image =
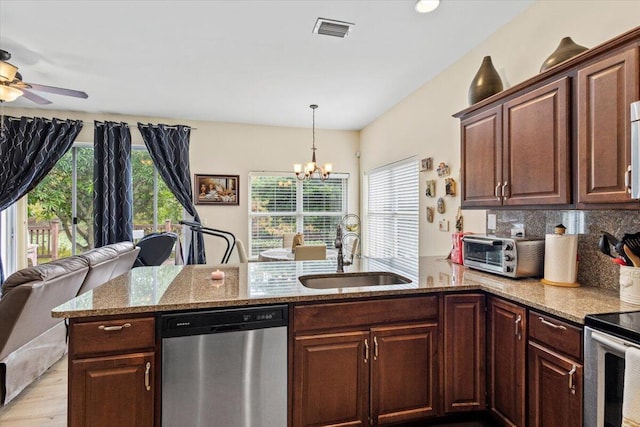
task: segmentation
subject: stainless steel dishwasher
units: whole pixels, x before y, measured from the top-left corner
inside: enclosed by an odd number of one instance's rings
[[[287,334],[288,314],[287,305],[269,306],[181,313],[167,313],[160,316],[160,323],[162,342],[162,427],[287,427]]]

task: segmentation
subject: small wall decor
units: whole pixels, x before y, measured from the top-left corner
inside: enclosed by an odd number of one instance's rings
[[[435,197],[436,195],[436,180],[427,180],[426,182],[426,186],[425,195],[428,197]]]
[[[463,218],[461,213],[461,209],[459,206],[458,209],[456,217],[455,227],[457,232],[462,232],[463,230]]]
[[[452,178],[446,178],[445,181],[445,194],[449,196],[455,196],[456,194],[456,183],[454,179]]]
[[[450,173],[450,169],[448,165],[444,162],[440,162],[437,169],[437,173],[439,177],[441,177],[448,176]]]
[[[239,205],[239,175],[202,175],[194,174],[194,194],[195,204],[224,205]]]
[[[449,230],[449,221],[445,219],[441,219],[438,223],[439,231],[444,232],[448,232]]]
[[[424,171],[429,171],[433,169],[433,158],[431,157],[427,157],[429,158],[422,159],[421,162],[421,170]]]
[[[441,214],[445,213],[445,203],[443,198],[441,196],[437,201],[437,212]]]
[[[434,219],[434,208],[432,207],[426,207],[426,216],[428,223],[433,223]]]

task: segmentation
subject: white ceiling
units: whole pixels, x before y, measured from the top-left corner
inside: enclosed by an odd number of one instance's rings
[[[357,130],[361,129],[440,72],[529,6],[535,0],[444,0],[436,12],[420,15],[413,10],[414,0],[270,0],[190,1],[50,1],[0,0],[0,48],[10,52],[25,81],[87,91],[88,100],[39,93],[54,102],[49,108],[100,113],[116,113],[171,118],[303,127],[308,127],[311,121],[310,103],[317,103],[316,124],[319,128]],[[356,23],[350,36],[344,39],[313,34],[312,29],[318,16]],[[11,105],[16,107],[39,108],[21,97]]]

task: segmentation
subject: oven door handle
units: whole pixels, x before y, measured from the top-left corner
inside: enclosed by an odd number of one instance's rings
[[[500,246],[503,242],[499,240],[487,239],[481,239],[470,237],[466,237],[466,236],[462,238],[464,242],[474,243],[489,246]]]
[[[628,347],[632,346],[638,348],[640,348],[632,344],[619,342],[603,335],[597,332],[593,331],[591,335],[591,338],[610,349],[618,352],[623,358],[625,354]]]

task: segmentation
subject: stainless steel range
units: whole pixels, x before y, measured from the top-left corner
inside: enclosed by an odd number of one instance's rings
[[[618,427],[622,425],[622,413],[625,365],[625,354],[628,348],[633,347],[640,348],[640,311],[630,312],[590,315],[585,318],[584,349],[585,354],[584,387],[584,427],[606,427],[613,426]]]

